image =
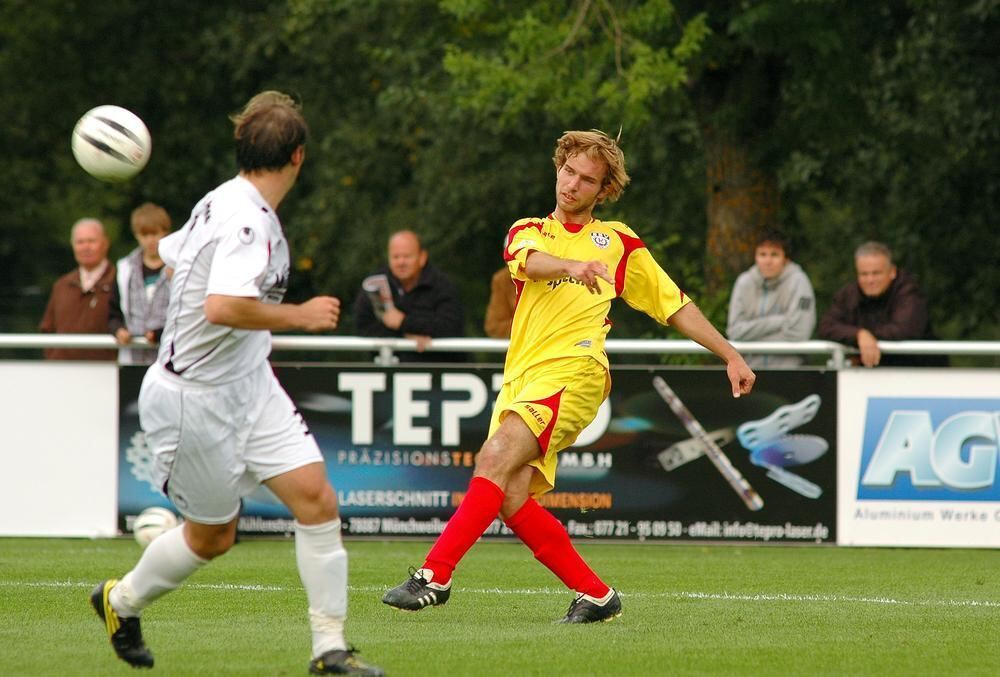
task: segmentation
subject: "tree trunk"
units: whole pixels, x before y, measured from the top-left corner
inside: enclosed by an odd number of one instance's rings
[[[783,66],[780,61],[748,55],[737,60],[731,68],[708,68],[691,85],[692,101],[698,117],[706,165],[707,193],[706,284],[708,292],[718,292],[732,285],[737,275],[752,264],[755,240],[764,230],[777,227],[780,198],[775,172],[761,161],[765,154],[762,150],[775,119],[779,100]]]
[[[737,275],[752,264],[754,244],[758,236],[765,230],[778,227],[777,221],[780,198],[776,176],[754,165],[748,144],[735,138],[733,134],[710,124],[702,125],[702,134],[706,164],[707,193],[706,284],[709,292],[717,292],[732,285]]]

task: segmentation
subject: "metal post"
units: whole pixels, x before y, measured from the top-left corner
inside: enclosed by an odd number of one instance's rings
[[[398,363],[398,359],[394,354],[392,348],[388,346],[381,346],[374,363],[385,366],[390,366]]]
[[[841,370],[847,367],[848,365],[846,358],[846,352],[844,346],[838,344],[833,350],[832,359],[832,365],[834,369]]]

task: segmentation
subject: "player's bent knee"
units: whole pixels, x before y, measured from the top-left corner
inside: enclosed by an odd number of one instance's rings
[[[516,435],[503,428],[488,439],[484,443],[476,456],[475,467],[475,474],[486,477],[496,482],[498,477],[502,481],[501,486],[505,483],[531,460],[536,457],[538,452],[537,441],[529,432],[525,435]]]
[[[209,560],[214,559],[226,553],[231,549],[235,542],[235,533],[208,538],[202,538],[188,544],[194,553],[203,559]]]
[[[476,474],[483,475],[491,475],[498,471],[503,465],[503,458],[501,446],[491,437],[481,448],[475,458],[475,468]]]
[[[339,515],[336,494],[332,487],[327,483],[322,487],[318,487],[301,495],[290,507],[296,520],[303,524],[320,524],[336,519]]]
[[[474,475],[488,479],[499,486],[504,490],[514,473],[522,464],[498,445],[493,445],[487,442],[476,457]]]
[[[189,523],[188,527],[185,532],[185,537],[188,545],[194,553],[203,559],[210,560],[218,557],[229,551],[235,543],[236,531],[235,523],[220,526],[210,525],[196,525]]]

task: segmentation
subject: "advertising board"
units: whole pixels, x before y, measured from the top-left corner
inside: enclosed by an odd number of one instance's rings
[[[734,400],[722,368],[614,368],[612,395],[574,446],[560,453],[556,489],[538,499],[559,518],[573,537],[667,541],[678,540],[788,542],[833,542],[835,538],[836,373],[811,370],[769,372],[761,376],[753,395]],[[379,537],[436,536],[463,496],[473,470],[475,454],[486,437],[493,402],[501,383],[500,368],[468,365],[447,368],[358,366],[354,365],[278,366],[276,372],[320,443],[331,480],[337,490],[346,533]],[[143,370],[121,369],[120,523],[127,530],[134,515],[149,505],[168,505],[149,480],[150,457],[139,428],[135,402]],[[704,448],[652,386],[656,375],[663,377],[764,503],[758,511],[748,506],[703,453]],[[290,513],[264,488],[245,498],[240,527],[244,533],[285,533],[292,529]],[[487,535],[509,534],[498,519]]]
[[[954,369],[849,370],[839,374],[839,468],[840,499],[838,508],[839,544],[850,545],[1000,547],[1000,479],[998,475],[998,441],[1000,437],[1000,381],[995,372]]]

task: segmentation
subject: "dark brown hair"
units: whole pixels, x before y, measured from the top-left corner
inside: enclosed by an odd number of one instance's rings
[[[236,156],[239,169],[249,173],[279,170],[290,162],[293,152],[305,143],[308,131],[306,123],[301,113],[299,104],[287,95],[276,91],[266,91],[258,94],[249,101],[241,112],[230,117],[234,124],[234,137],[236,141]]]

